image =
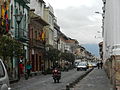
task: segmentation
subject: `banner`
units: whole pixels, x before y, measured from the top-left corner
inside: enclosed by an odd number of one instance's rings
[[[3,28],[7,29],[6,30],[7,33],[9,30],[10,23],[9,20],[9,16],[8,18],[9,14],[9,10],[10,0],[6,0],[8,1],[5,0],[3,1],[1,1],[1,5],[2,3],[1,8],[1,15],[2,23],[1,23]]]
[[[45,32],[43,31],[41,31],[40,36],[40,40],[43,40],[44,42],[45,38]]]

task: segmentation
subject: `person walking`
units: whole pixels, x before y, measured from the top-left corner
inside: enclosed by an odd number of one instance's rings
[[[97,66],[99,70],[100,67],[100,63],[98,61]]]
[[[19,79],[22,75],[23,77],[24,71],[24,66],[23,61],[20,61],[19,64],[19,72],[20,76]]]
[[[27,73],[26,71],[27,75],[27,78],[29,78],[31,71],[32,67],[30,61],[28,61],[26,67],[26,69]]]
[[[103,62],[101,60],[100,65],[101,70],[103,66]]]

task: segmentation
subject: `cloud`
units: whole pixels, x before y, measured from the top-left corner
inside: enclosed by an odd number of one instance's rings
[[[59,9],[64,9],[72,6],[73,7],[77,7],[82,6],[91,7],[95,4],[96,4],[97,1],[101,1],[99,0],[45,0],[45,1],[50,3],[54,8]]]
[[[81,44],[86,43],[97,43],[100,41],[97,41],[98,39],[96,41],[95,36],[97,35],[97,31],[101,30],[101,15],[98,15],[94,13],[96,11],[95,7],[91,7],[91,9],[89,6],[89,8],[85,6],[81,6],[83,7],[70,7],[63,10],[64,9],[57,9],[55,10],[57,18],[58,18],[58,22],[61,28],[61,29],[66,35],[72,37],[70,38],[74,38],[78,40]]]
[[[54,9],[55,15],[57,17],[58,23],[60,27],[62,32],[66,34],[67,36],[78,40],[80,44],[93,43],[97,43],[101,41],[102,39],[98,38],[100,39],[95,38],[96,35],[96,37],[101,36],[96,32],[101,30],[102,19],[101,15],[93,13],[97,11],[101,12],[102,10],[102,1],[100,0],[46,0],[49,1],[51,5],[52,5]]]

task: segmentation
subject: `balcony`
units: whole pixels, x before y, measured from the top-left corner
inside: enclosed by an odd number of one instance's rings
[[[112,55],[120,55],[120,44],[115,44],[114,46],[113,44],[112,51]]]
[[[30,3],[30,0],[22,0],[26,3]]]
[[[31,47],[37,48],[44,49],[45,45],[44,45],[43,41],[34,39],[30,39],[30,43],[29,41]]]
[[[26,31],[20,28],[19,34],[18,31],[15,32],[15,38],[20,41],[23,42],[28,42],[29,38],[28,40],[28,31]],[[15,29],[17,30],[19,29]]]
[[[17,2],[22,3],[25,4],[23,3],[29,4],[30,2],[30,0],[15,0]]]

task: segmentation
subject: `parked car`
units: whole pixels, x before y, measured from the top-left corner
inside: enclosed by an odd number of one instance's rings
[[[84,63],[83,62],[79,63],[76,67],[78,72],[80,70],[85,70],[86,71],[88,67],[87,64],[88,63]]]
[[[11,88],[10,87],[9,80],[8,76],[7,71],[4,64],[0,58],[0,90],[10,90]]]

